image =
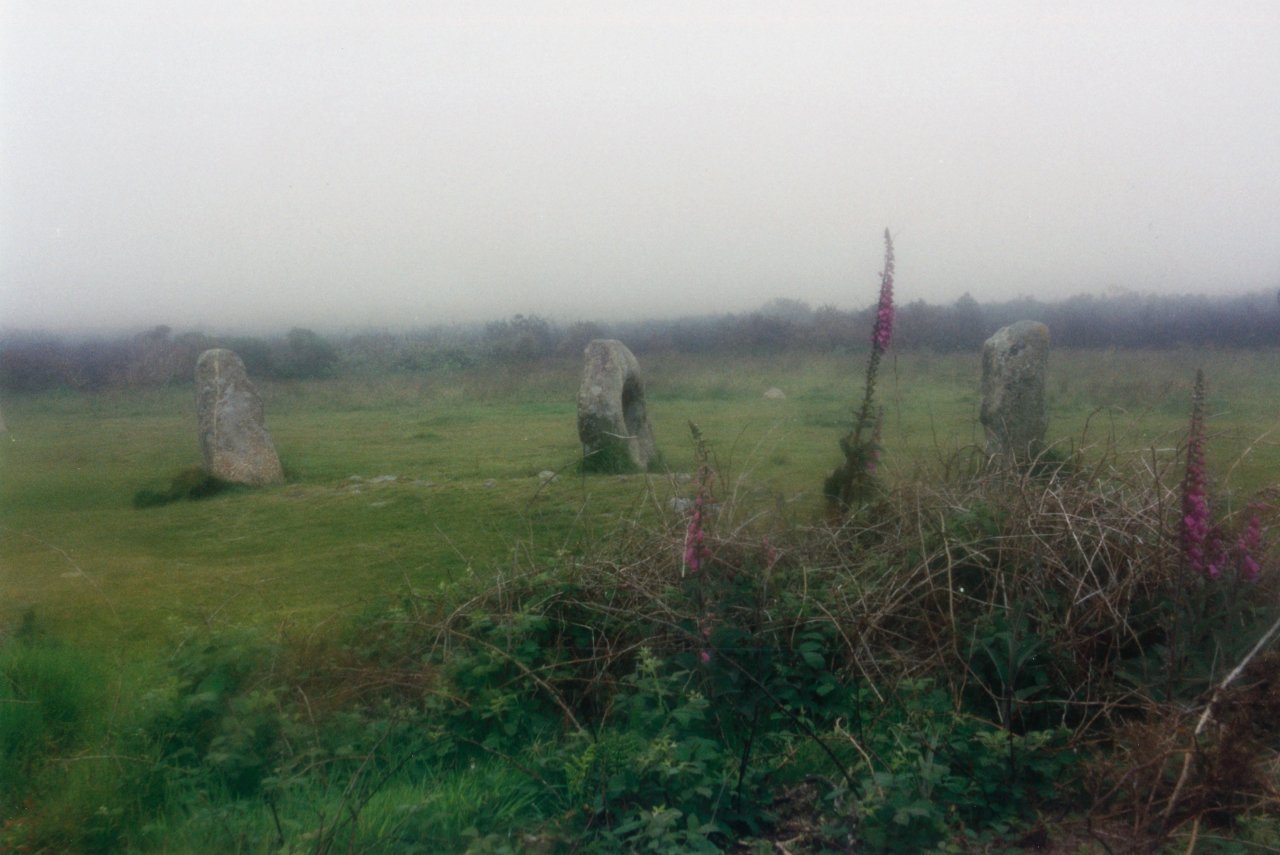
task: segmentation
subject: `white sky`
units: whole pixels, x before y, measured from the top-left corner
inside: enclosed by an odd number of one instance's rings
[[[983,302],[1027,294],[1050,299],[1115,287],[1158,293],[1231,293],[1280,286],[1280,2],[854,2],[812,3],[458,2],[102,0],[0,0],[0,328],[316,326],[417,325],[535,312],[558,319],[615,319],[751,309],[778,295],[851,308],[874,300],[885,226],[896,236],[899,299],[950,302],[967,290]]]

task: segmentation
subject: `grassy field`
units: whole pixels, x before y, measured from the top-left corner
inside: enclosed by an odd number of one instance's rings
[[[342,616],[384,602],[405,588],[425,589],[467,573],[486,573],[520,553],[539,557],[587,549],[621,519],[662,512],[670,495],[687,495],[694,454],[686,422],[696,420],[711,443],[726,481],[717,490],[783,508],[800,520],[818,515],[820,482],[839,459],[835,442],[846,425],[863,369],[860,357],[785,355],[776,358],[706,359],[667,355],[645,363],[650,412],[669,474],[582,478],[573,473],[578,454],[574,406],[579,367],[570,361],[429,375],[351,378],[264,387],[269,425],[290,478],[285,486],[137,510],[130,499],[141,488],[162,488],[175,472],[199,462],[190,391],[184,388],[14,397],[4,402],[9,433],[0,447],[0,625],[14,627],[30,612],[52,633],[132,657],[168,648],[196,629],[244,624],[310,631]],[[1195,367],[1204,366],[1210,390],[1210,466],[1218,489],[1244,495],[1274,480],[1280,459],[1280,352],[1055,352],[1049,380],[1052,441],[1093,454],[1144,455],[1168,467],[1183,437]],[[879,391],[886,410],[884,471],[893,479],[921,476],[982,439],[977,420],[977,356],[911,353],[887,362]],[[786,391],[786,400],[764,400],[761,392],[774,385]],[[551,469],[561,476],[544,486],[537,475]]]
[[[1047,694],[1143,708],[1143,725],[1174,764],[1188,706],[1272,617],[1268,589],[1184,584],[1165,512],[1180,478],[1194,372],[1202,366],[1208,382],[1208,463],[1218,517],[1240,508],[1280,473],[1280,350],[1238,352],[1056,352],[1050,361],[1050,439],[1060,452],[1099,466],[1009,490],[997,480],[947,478],[979,458],[978,357],[911,353],[884,362],[877,391],[885,416],[881,473],[890,503],[842,531],[825,528],[820,484],[834,466],[865,371],[860,355],[643,359],[648,402],[665,468],[647,475],[580,477],[575,423],[576,361],[262,386],[268,422],[289,477],[284,485],[138,509],[132,499],[200,462],[189,388],[13,396],[3,402],[8,429],[0,444],[0,851],[337,852],[340,826],[359,852],[552,851],[587,839],[596,850],[709,851],[739,834],[790,834],[774,820],[814,817],[815,778],[845,794],[802,830],[812,852],[834,844],[856,813],[860,841],[884,851],[993,851],[1008,829],[1035,830],[1035,812],[1055,799],[1076,812],[1098,803],[1061,778],[1088,777],[1073,740],[1101,744],[1093,721],[1019,699]],[[690,421],[698,423],[715,459],[717,573],[689,576],[677,560],[686,523],[667,503],[697,491]],[[1154,818],[1144,806],[1178,798],[1158,772],[1130,805],[1129,836],[1184,834],[1193,816]],[[1095,761],[1141,777],[1151,747],[1121,729]],[[1228,798],[1271,791],[1244,766],[1229,776]],[[1197,776],[1182,804],[1210,804],[1218,791]],[[864,709],[877,711],[861,728],[874,762],[845,728]],[[786,557],[757,532],[735,527],[765,517]],[[929,849],[976,822],[964,848]],[[1258,814],[1260,840],[1275,830],[1272,816]],[[1080,642],[1103,652],[1080,659]]]

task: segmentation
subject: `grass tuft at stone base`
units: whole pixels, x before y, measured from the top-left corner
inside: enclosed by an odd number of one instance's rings
[[[167,489],[161,490],[141,489],[134,494],[132,502],[134,507],[140,509],[160,506],[183,500],[194,500],[208,498],[235,489],[240,489],[240,486],[211,475],[201,467],[191,467],[181,471],[175,476]]]

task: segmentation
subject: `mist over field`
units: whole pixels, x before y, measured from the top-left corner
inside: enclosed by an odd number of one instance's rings
[[[1112,294],[1225,296],[1275,289],[1280,281],[1280,160],[1280,9],[1269,2],[1074,4],[1062,9],[1002,1],[975,5],[914,2],[881,7],[818,2],[785,6],[486,2],[471,5],[231,3],[210,11],[148,0],[121,0],[87,9],[18,0],[0,9],[0,94],[7,119],[0,133],[0,329],[139,331],[158,324],[214,332],[426,326],[537,314],[562,324],[747,312],[778,296],[848,311],[866,305],[864,283],[874,282],[884,227],[897,238],[901,299],[949,305],[968,292],[981,302]]]

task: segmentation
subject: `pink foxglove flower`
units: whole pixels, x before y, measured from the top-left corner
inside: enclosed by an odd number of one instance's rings
[[[893,285],[894,261],[892,242],[888,229],[885,230],[885,268],[882,274],[882,279],[876,316],[873,328],[872,343],[873,349],[881,353],[887,350],[891,341],[894,322]]]
[[[715,611],[710,611],[703,617],[699,619],[699,633],[703,645],[698,654],[701,663],[706,664],[710,662],[712,658],[712,652],[710,646],[710,640],[717,618]]]
[[[1186,470],[1182,486],[1182,515],[1180,527],[1180,544],[1185,560],[1194,572],[1213,578],[1220,576],[1222,561],[1221,537],[1213,525],[1208,501],[1205,456],[1204,400],[1205,394],[1203,372],[1198,369],[1193,394],[1191,420],[1188,434]]]
[[[1235,549],[1238,561],[1238,571],[1242,579],[1248,582],[1255,582],[1261,574],[1261,567],[1257,559],[1261,546],[1262,525],[1260,513],[1261,507],[1256,503],[1249,508],[1249,517],[1237,541]]]
[[[872,331],[871,348],[866,371],[863,398],[860,406],[856,412],[851,430],[841,439],[840,444],[845,460],[824,483],[824,491],[833,509],[848,510],[860,496],[866,496],[876,469],[879,426],[874,410],[873,403],[879,365],[891,342],[895,315],[893,297],[894,253],[890,232],[885,229],[885,258],[878,303]]]
[[[697,574],[708,559],[708,551],[705,545],[705,533],[703,525],[703,515],[707,483],[710,476],[709,469],[704,466],[699,469],[698,480],[698,489],[685,538],[684,565],[691,574]]]
[[[764,554],[765,564],[766,571],[772,568],[777,563],[779,556],[778,550],[770,541],[767,535],[762,538],[762,546]]]

